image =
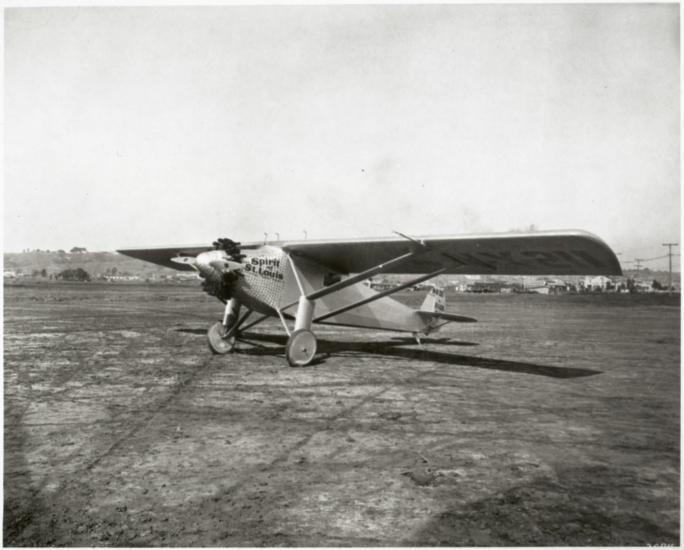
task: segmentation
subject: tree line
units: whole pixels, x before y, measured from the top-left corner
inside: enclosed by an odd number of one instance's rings
[[[40,270],[36,269],[32,270],[31,275],[33,278],[38,277],[62,280],[71,281],[91,281],[91,276],[87,271],[80,267],[78,268],[72,268],[63,270],[58,273],[48,275],[46,267]]]

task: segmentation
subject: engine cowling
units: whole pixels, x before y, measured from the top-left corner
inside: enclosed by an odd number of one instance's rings
[[[213,244],[216,249],[199,254],[195,259],[194,265],[203,279],[202,288],[209,294],[225,301],[233,297],[238,283],[242,275],[243,265],[241,261],[244,256],[239,249],[240,244],[228,239],[218,239]]]
[[[243,265],[230,259],[224,251],[215,250],[199,254],[195,259],[195,266],[203,280],[202,285],[203,290],[209,294],[223,300],[227,300],[231,298],[235,291],[237,283],[242,276],[241,272]]]

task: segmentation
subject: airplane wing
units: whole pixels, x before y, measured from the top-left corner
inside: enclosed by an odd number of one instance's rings
[[[293,256],[306,258],[341,274],[359,273],[413,251],[415,255],[406,261],[386,269],[384,273],[423,274],[445,268],[445,274],[552,275],[622,275],[620,265],[613,251],[596,235],[579,230],[525,233],[499,233],[475,235],[417,237],[412,240],[400,236],[364,239],[313,240],[269,242],[273,246],[279,247]],[[199,245],[117,250],[122,254],[177,270],[192,270],[191,266],[171,261],[176,257],[197,255],[213,248],[207,245]],[[256,249],[263,244],[254,242],[241,244],[241,250]]]
[[[193,271],[193,267],[189,264],[184,264],[173,261],[173,258],[184,257],[195,257],[203,252],[214,250],[214,247],[210,245],[181,245],[177,246],[172,246],[141,248],[123,249],[117,250],[118,253],[169,268],[181,271]],[[258,248],[262,243],[247,243],[240,246],[242,250]]]
[[[614,252],[597,236],[580,230],[524,233],[498,233],[477,235],[418,237],[410,239],[399,236],[373,239],[335,240],[306,240],[281,244],[282,248],[294,257],[300,256],[314,261],[340,273],[359,273],[412,251],[417,254],[407,260],[383,272],[388,273],[421,274],[445,268],[447,274],[551,275],[622,275],[621,267]]]
[[[186,256],[196,256],[201,253],[213,249],[213,247],[205,245],[203,246],[180,246],[172,247],[140,248],[127,249],[117,250],[118,253],[141,260],[177,270],[184,271],[194,271],[190,265],[176,263],[171,260],[172,258]]]

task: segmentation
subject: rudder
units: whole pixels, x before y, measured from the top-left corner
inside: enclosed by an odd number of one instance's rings
[[[444,313],[446,310],[446,301],[444,288],[436,286],[432,286],[428,294],[422,304],[420,310],[427,312]]]

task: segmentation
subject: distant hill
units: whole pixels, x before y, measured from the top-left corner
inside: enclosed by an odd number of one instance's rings
[[[30,275],[35,271],[40,271],[45,269],[48,276],[57,274],[66,269],[82,268],[90,274],[92,278],[98,278],[105,275],[132,276],[155,279],[164,276],[173,276],[181,272],[159,266],[119,254],[115,252],[77,252],[73,253],[61,251],[30,251],[19,253],[4,253],[4,271],[14,271],[17,275]]]
[[[4,270],[14,272],[18,275],[30,275],[36,271],[46,270],[48,277],[67,269],[83,268],[94,279],[107,275],[126,276],[144,279],[182,278],[193,277],[192,273],[176,271],[121,255],[115,252],[83,252],[43,251],[35,250],[18,253],[4,253]],[[655,279],[663,285],[667,284],[668,278],[668,271],[652,271],[647,268],[642,268],[638,273],[638,278],[643,281],[651,281]],[[633,279],[637,274],[636,270],[624,270],[624,276]],[[681,273],[673,272],[673,282],[679,286]],[[520,277],[495,277],[501,280],[519,281]],[[560,277],[569,281],[580,278],[574,277]],[[458,276],[447,276],[451,279]],[[393,279],[390,274],[387,279]],[[465,276],[459,277],[465,280]]]

